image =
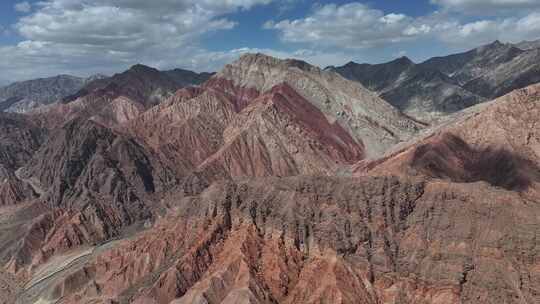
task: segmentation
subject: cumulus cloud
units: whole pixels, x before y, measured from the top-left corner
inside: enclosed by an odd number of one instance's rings
[[[14,10],[21,13],[28,13],[30,12],[32,7],[30,3],[26,1],[24,2],[20,2],[15,4],[14,6]]]
[[[268,4],[274,0],[229,0],[225,1],[205,0],[162,0],[158,1],[138,0],[48,0],[34,3],[29,9],[21,3],[15,6],[21,11],[34,9],[31,13],[22,17],[12,27],[24,40],[16,45],[0,47],[0,58],[10,58],[9,62],[1,61],[0,67],[4,72],[2,77],[8,77],[13,80],[45,76],[59,72],[63,73],[88,74],[94,72],[113,72],[137,62],[148,64],[158,63],[159,67],[169,68],[181,61],[190,64],[188,59],[196,54],[206,52],[200,45],[201,38],[207,33],[234,28],[237,23],[227,18],[227,14],[250,9],[255,6]]]
[[[521,18],[504,18],[489,20],[480,20],[468,23],[460,24],[456,22],[450,22],[440,25],[439,38],[446,43],[473,46],[493,41],[497,39],[507,42],[519,42],[525,40],[535,40],[540,38],[540,12],[533,12]]]
[[[481,19],[468,22],[461,22],[455,15],[442,12],[435,12],[429,15],[420,17],[413,17],[396,13],[385,13],[361,3],[355,2],[339,6],[334,4],[320,6],[309,15],[303,18],[294,20],[270,21],[264,24],[264,28],[279,31],[281,39],[285,42],[300,43],[331,48],[342,48],[357,49],[374,47],[424,39],[462,46],[475,46],[498,39],[511,42],[517,42],[521,40],[540,38],[540,12],[532,11],[521,17],[504,17],[488,19]],[[496,2],[513,2],[509,0],[492,0]],[[473,2],[462,0],[447,0],[458,2]]]
[[[38,11],[28,16],[21,18],[15,27],[22,36],[29,40],[56,43],[86,45],[91,47],[117,51],[132,51],[158,45],[165,47],[177,46],[185,44],[204,33],[215,30],[228,29],[234,27],[235,23],[219,16],[241,9],[248,9],[254,5],[267,3],[271,0],[232,0],[226,1],[194,0],[182,0],[178,1],[166,0],[157,2],[138,0],[97,0],[89,2],[70,0],[52,0],[39,3],[40,7]]]
[[[242,53],[258,51],[284,58],[298,58],[320,66],[342,64],[359,56],[372,56],[375,60],[388,57],[401,50],[410,51],[411,56],[415,56],[414,50],[406,47],[419,43],[423,45],[436,44],[458,46],[454,48],[473,47],[498,39],[513,42],[540,38],[540,7],[535,0],[431,0],[441,10],[422,17],[414,17],[398,12],[378,10],[359,2],[343,4],[316,5],[302,18],[287,20],[274,19],[265,23],[264,28],[278,32],[281,40],[288,44],[284,50],[243,48],[215,52],[205,49],[203,39],[209,33],[232,29],[236,26],[238,21],[232,19],[229,14],[250,9],[258,5],[276,4],[274,8],[286,7],[305,0],[162,0],[158,1],[140,0],[41,0],[19,10],[27,10],[14,25],[9,27],[12,37],[16,32],[23,41],[15,45],[0,46],[0,58],[10,58],[0,62],[0,81],[26,79],[64,73],[86,75],[99,72],[112,74],[138,62],[164,69],[182,67],[197,70],[216,70]],[[496,5],[500,8],[510,7],[511,2],[513,8],[530,8],[513,15],[499,15],[487,18],[460,14],[457,10],[486,5]],[[375,47],[383,47],[386,52],[381,52]]]
[[[431,3],[438,5],[447,10],[468,13],[481,13],[485,14],[494,13],[501,13],[523,9],[527,9],[540,8],[540,1],[536,0],[431,0]]]
[[[280,31],[282,40],[286,42],[309,43],[324,45],[358,48],[369,47],[392,42],[399,42],[414,36],[419,30],[430,31],[426,28],[416,28],[414,19],[402,14],[391,13],[386,15],[382,10],[373,9],[364,4],[355,2],[343,5],[330,4],[318,7],[311,15],[301,19],[291,20],[283,20],[278,22],[270,21],[263,26],[267,29],[274,29]]]

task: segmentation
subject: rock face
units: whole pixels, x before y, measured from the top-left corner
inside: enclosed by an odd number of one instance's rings
[[[22,166],[31,158],[33,154],[40,146],[46,138],[46,132],[33,123],[31,119],[25,116],[13,113],[0,113],[0,163],[3,171],[7,170],[13,172],[17,169]]]
[[[63,102],[67,103],[81,97],[98,90],[113,91],[117,94],[143,104],[148,107],[159,103],[173,94],[180,88],[191,85],[199,85],[208,79],[213,74],[207,73],[198,74],[190,71],[178,69],[167,71],[162,71],[140,64],[133,66],[125,72],[113,75],[112,77],[99,79],[93,81],[87,84],[82,90],[71,96],[66,97]]]
[[[199,86],[182,88],[160,102],[155,98],[153,83],[167,83],[153,70],[135,66],[124,82],[109,83],[64,103],[51,105],[25,115],[0,114],[2,181],[0,188],[0,297],[6,303],[119,303],[159,304],[216,303],[400,303],[452,304],[497,303],[533,304],[540,301],[540,248],[536,237],[540,232],[540,85],[534,85],[445,117],[439,125],[427,127],[405,116],[364,87],[330,71],[323,71],[302,61],[276,59],[260,54],[247,54]],[[134,76],[141,68],[145,76],[133,85]],[[411,64],[402,59],[403,72],[411,69]]]
[[[17,170],[27,162],[39,148],[44,141],[46,137],[47,132],[36,125],[27,117],[13,113],[0,113],[0,206],[14,205],[28,198],[34,197],[35,193],[29,185],[16,177]]]
[[[374,162],[363,162],[359,164],[360,172],[373,170],[385,175],[389,171],[413,175],[423,172],[432,177],[451,179],[455,182],[469,182],[480,179],[494,185],[508,188],[528,186],[537,180],[540,166],[540,128],[537,122],[539,113],[540,85],[536,84],[513,92],[490,102],[472,108],[431,132],[426,138],[409,147],[390,152],[384,157]]]
[[[55,77],[31,80],[22,82],[17,82],[4,87],[0,88],[0,110],[3,111],[23,113],[36,108],[53,103],[66,96],[73,94],[82,88],[90,80],[96,77],[92,77],[87,79],[66,75],[60,75]]]
[[[341,67],[328,67],[349,79],[360,82],[368,88],[377,92],[381,97],[409,115],[423,121],[432,122],[450,114],[474,105],[506,94],[516,89],[522,88],[540,81],[539,65],[540,51],[535,47],[521,49],[518,45],[504,44],[496,40],[494,43],[483,46],[464,53],[432,58],[420,64],[415,64],[407,58],[401,58],[384,64],[374,65],[350,63]]]
[[[286,84],[275,86],[267,93],[260,96],[238,114],[223,133],[224,143],[222,147],[200,165],[200,170],[207,176],[214,176],[229,175],[234,177],[245,176],[289,176],[301,174],[319,174],[328,175],[337,170],[340,164],[351,163],[364,157],[364,148],[337,123],[329,122],[326,116],[317,108]]]
[[[354,138],[363,142],[368,156],[375,156],[398,142],[410,138],[423,126],[409,118],[405,117],[389,104],[358,84],[343,78],[335,73],[321,70],[304,62],[295,60],[281,60],[261,54],[249,54],[243,56],[235,63],[228,65],[206,84],[210,87],[226,87],[229,81],[232,86],[231,91],[241,89],[250,89],[259,92],[266,92],[279,83],[285,83],[311,103],[323,113],[340,123]],[[240,99],[239,104],[246,102]]]
[[[519,43],[515,44],[516,47],[523,50],[528,50],[540,48],[540,40],[535,40],[533,41],[523,41]]]
[[[501,303],[533,303],[539,299],[535,289],[540,282],[534,239],[537,228],[538,209],[536,204],[523,202],[515,192],[495,190],[484,184],[456,184],[439,181],[425,184],[390,177],[349,179],[345,178],[301,178],[269,179],[250,182],[215,184],[196,198],[177,202],[178,206],[172,214],[132,241],[126,241],[115,249],[97,257],[85,270],[84,283],[70,290],[62,289],[50,299],[62,296],[65,303],[76,302],[89,297],[126,303],[357,303],[411,303]],[[189,229],[189,234],[177,233]]]
[[[135,99],[139,102],[147,102],[151,105],[159,102],[168,97],[180,88],[188,86],[201,84],[211,77],[213,73],[196,73],[191,71],[180,69],[161,71],[139,64],[132,67],[127,71],[110,77],[102,75],[96,75],[86,78],[64,75],[13,83],[0,89],[0,111],[23,113],[63,100],[65,102],[71,101],[88,94],[95,90],[115,87],[121,89],[121,94],[130,98]]]
[[[443,116],[463,109],[484,101],[483,98],[463,88],[457,81],[435,68],[416,64],[406,57],[403,57],[390,62],[376,65],[349,63],[344,66],[326,68],[340,74],[349,79],[360,82],[369,89],[379,93],[380,97],[411,116],[427,122],[431,122]]]

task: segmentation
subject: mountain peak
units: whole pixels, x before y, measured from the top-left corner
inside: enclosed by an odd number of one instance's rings
[[[390,62],[392,63],[402,65],[414,65],[414,63],[411,59],[406,56],[402,56]]]
[[[478,48],[477,49],[478,52],[482,52],[496,50],[503,49],[509,46],[512,46],[509,44],[505,44],[499,41],[500,40],[495,40],[495,41],[489,44],[484,45]]]
[[[141,64],[135,64],[128,69],[128,71],[140,73],[157,72],[158,72],[158,70],[152,67]]]
[[[237,60],[232,65],[253,65],[273,67],[282,67],[284,68],[295,67],[305,71],[313,70],[318,68],[304,61],[296,59],[282,59],[274,57],[261,53],[247,53],[243,55]]]

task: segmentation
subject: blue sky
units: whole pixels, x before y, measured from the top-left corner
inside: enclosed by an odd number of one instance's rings
[[[401,56],[407,56],[418,62],[431,57],[466,50],[498,39],[504,42],[540,39],[540,0],[382,0],[360,1],[258,0],[69,0],[1,0],[0,6],[0,85],[8,82],[60,74],[71,74],[85,76],[97,73],[109,74],[123,70],[136,63],[143,63],[163,69],[179,67],[201,71],[214,71],[246,52],[263,52],[273,56],[298,58],[320,66],[344,64],[349,61],[376,63],[388,61]]]

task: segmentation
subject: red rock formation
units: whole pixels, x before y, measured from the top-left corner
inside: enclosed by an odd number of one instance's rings
[[[239,114],[224,132],[225,143],[218,152],[213,155],[200,165],[199,170],[203,172],[205,176],[215,176],[230,175],[234,177],[245,176],[288,176],[300,174],[329,174],[336,171],[339,166],[359,160],[363,157],[363,147],[359,144],[337,123],[330,123],[325,115],[286,84],[275,86],[269,93],[263,95],[255,100]]]
[[[538,257],[540,134],[538,126],[540,87],[533,86],[469,110],[419,140],[393,150],[378,160],[367,158],[415,132],[417,126],[370,93],[329,72],[323,72],[300,61],[281,61],[253,54],[226,68],[202,87],[184,89],[155,107],[139,106],[112,91],[76,100],[51,112],[44,124],[51,129],[46,140],[19,161],[22,167],[0,186],[0,193],[10,202],[19,196],[22,203],[0,211],[0,254],[6,270],[28,283],[18,295],[21,303],[236,303],[461,303],[535,303],[539,301],[540,265]],[[82,259],[59,266],[52,262],[82,248],[92,249]],[[40,199],[29,202],[21,185],[28,186]],[[38,271],[51,266],[52,275],[41,280]],[[357,177],[343,177],[352,163]],[[332,114],[339,107],[348,117]],[[370,146],[380,136],[382,145]]]
[[[540,85],[536,85],[515,91],[494,101],[470,110],[455,121],[437,130],[430,136],[406,148],[373,162],[362,162],[356,167],[357,174],[387,174],[391,172],[396,174],[415,175],[446,179],[457,183],[484,181],[494,186],[521,191],[539,189],[540,179],[540,127],[537,122],[540,115]]]
[[[100,299],[114,299],[120,302],[147,303],[358,303],[418,302],[435,303],[497,303],[504,301],[512,303],[534,303],[538,298],[535,288],[540,282],[539,261],[522,251],[533,243],[534,231],[527,230],[539,214],[536,205],[523,202],[515,191],[495,190],[487,184],[467,185],[439,182],[416,184],[401,179],[367,177],[358,179],[297,177],[285,179],[270,179],[234,184],[216,184],[196,198],[178,202],[178,210],[133,241],[129,241],[94,260],[95,274],[88,279],[88,286],[98,286]],[[70,303],[69,297],[63,303]]]

